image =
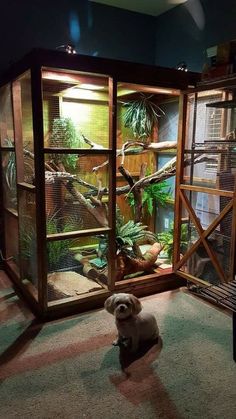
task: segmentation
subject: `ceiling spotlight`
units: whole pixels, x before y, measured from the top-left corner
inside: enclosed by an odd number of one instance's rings
[[[188,70],[186,62],[183,61],[183,62],[178,63],[177,67],[176,65],[176,69],[180,71],[184,71],[187,72]]]
[[[69,54],[76,54],[76,51],[74,46],[70,44],[64,44],[66,45],[61,45],[55,48],[58,50],[66,52]]]

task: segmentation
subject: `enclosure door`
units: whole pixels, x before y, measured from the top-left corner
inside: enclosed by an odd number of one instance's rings
[[[228,282],[233,279],[235,268],[234,262],[235,248],[235,217],[236,213],[235,186],[235,155],[236,149],[235,144],[230,138],[232,128],[234,124],[234,111],[226,107],[227,94],[224,89],[220,89],[184,95],[181,99],[182,109],[180,129],[180,144],[178,152],[175,213],[174,268],[175,272],[186,279],[199,284],[216,285],[220,283]]]

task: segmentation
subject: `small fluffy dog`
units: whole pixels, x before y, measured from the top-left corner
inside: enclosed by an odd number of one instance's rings
[[[132,353],[138,350],[140,342],[145,341],[153,340],[157,339],[159,335],[159,331],[155,317],[149,313],[144,313],[140,314],[142,307],[141,303],[138,298],[131,294],[123,293],[118,293],[111,296],[106,300],[104,306],[107,311],[115,316],[118,333],[118,339],[112,343],[116,345],[122,344],[129,347]]]

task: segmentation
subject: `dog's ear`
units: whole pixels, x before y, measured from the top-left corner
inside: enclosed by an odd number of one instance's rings
[[[105,302],[104,305],[105,309],[111,314],[114,314],[114,303],[115,295],[111,295],[113,296],[108,297]]]
[[[141,303],[138,298],[133,295],[130,295],[130,299],[133,307],[132,308],[133,314],[137,314],[136,315],[140,313],[142,309],[142,307]]]

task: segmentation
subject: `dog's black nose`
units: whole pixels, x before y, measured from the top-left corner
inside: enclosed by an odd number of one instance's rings
[[[124,305],[120,305],[120,309],[119,307],[120,311],[120,312],[124,312],[125,310],[125,306]]]

